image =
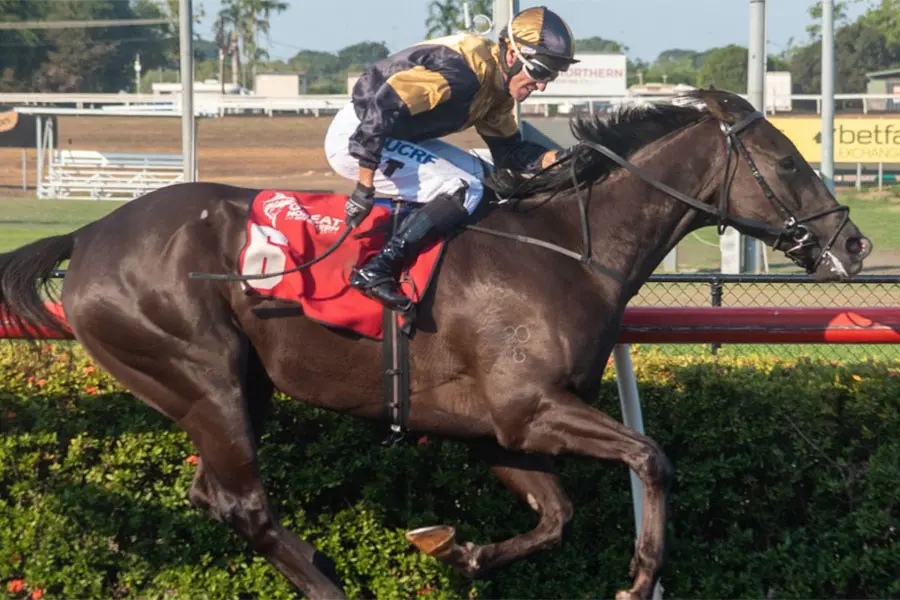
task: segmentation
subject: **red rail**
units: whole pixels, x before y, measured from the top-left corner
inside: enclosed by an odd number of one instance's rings
[[[620,342],[669,343],[830,343],[846,344],[867,343],[885,344],[900,343],[900,308],[884,307],[867,308],[817,307],[792,308],[772,307],[700,307],[696,308],[634,307],[626,309]]]
[[[623,329],[619,342],[626,343],[834,343],[840,344],[863,343],[887,344],[900,343],[900,308],[857,308],[825,307],[805,308],[755,307],[631,307],[625,310]],[[23,331],[8,318],[0,315],[0,338],[24,339]],[[43,339],[72,339],[72,335],[64,336],[57,332],[43,328],[32,329]],[[52,313],[64,318],[61,305],[50,305]]]

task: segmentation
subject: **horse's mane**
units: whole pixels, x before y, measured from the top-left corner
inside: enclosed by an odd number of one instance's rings
[[[701,96],[707,90],[694,90],[667,102],[652,102],[641,105],[623,105],[610,114],[584,117],[577,115],[570,122],[570,129],[579,142],[584,140],[600,143],[625,158],[652,142],[683,127],[697,122],[709,116]],[[486,177],[485,184],[501,198],[522,198],[540,193],[564,191],[573,187],[570,161],[566,161],[556,167],[533,176],[504,169],[497,169]],[[595,181],[605,177],[620,166],[599,153],[585,149],[578,152],[576,168],[578,182]]]

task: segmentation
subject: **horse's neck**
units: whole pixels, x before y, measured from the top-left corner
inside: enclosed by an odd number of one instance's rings
[[[590,220],[593,254],[601,265],[618,270],[626,277],[625,290],[633,294],[680,239],[699,224],[697,213],[682,202],[649,185],[636,175],[622,169],[594,188]],[[708,125],[697,125],[638,153],[632,159],[633,163],[672,188],[695,198],[704,194],[709,195],[719,157],[716,152],[715,139],[708,136]]]

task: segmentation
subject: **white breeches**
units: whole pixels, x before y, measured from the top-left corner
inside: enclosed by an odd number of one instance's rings
[[[376,193],[411,202],[425,203],[442,194],[451,194],[461,188],[464,184],[468,185],[464,205],[469,214],[474,212],[483,195],[482,179],[484,175],[482,164],[477,157],[441,140],[427,140],[416,143],[387,137],[383,147],[381,162],[375,171],[374,186]],[[325,143],[326,156],[333,170],[342,176],[357,181],[359,174],[358,160],[349,154],[349,138],[357,129],[360,122],[349,102],[334,118],[326,134]]]

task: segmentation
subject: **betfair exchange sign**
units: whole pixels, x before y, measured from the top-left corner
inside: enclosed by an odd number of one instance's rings
[[[859,118],[835,117],[834,134],[834,163],[900,163],[900,118],[863,117]],[[790,117],[772,116],[767,119],[791,140],[806,160],[811,163],[821,163],[821,117]]]

